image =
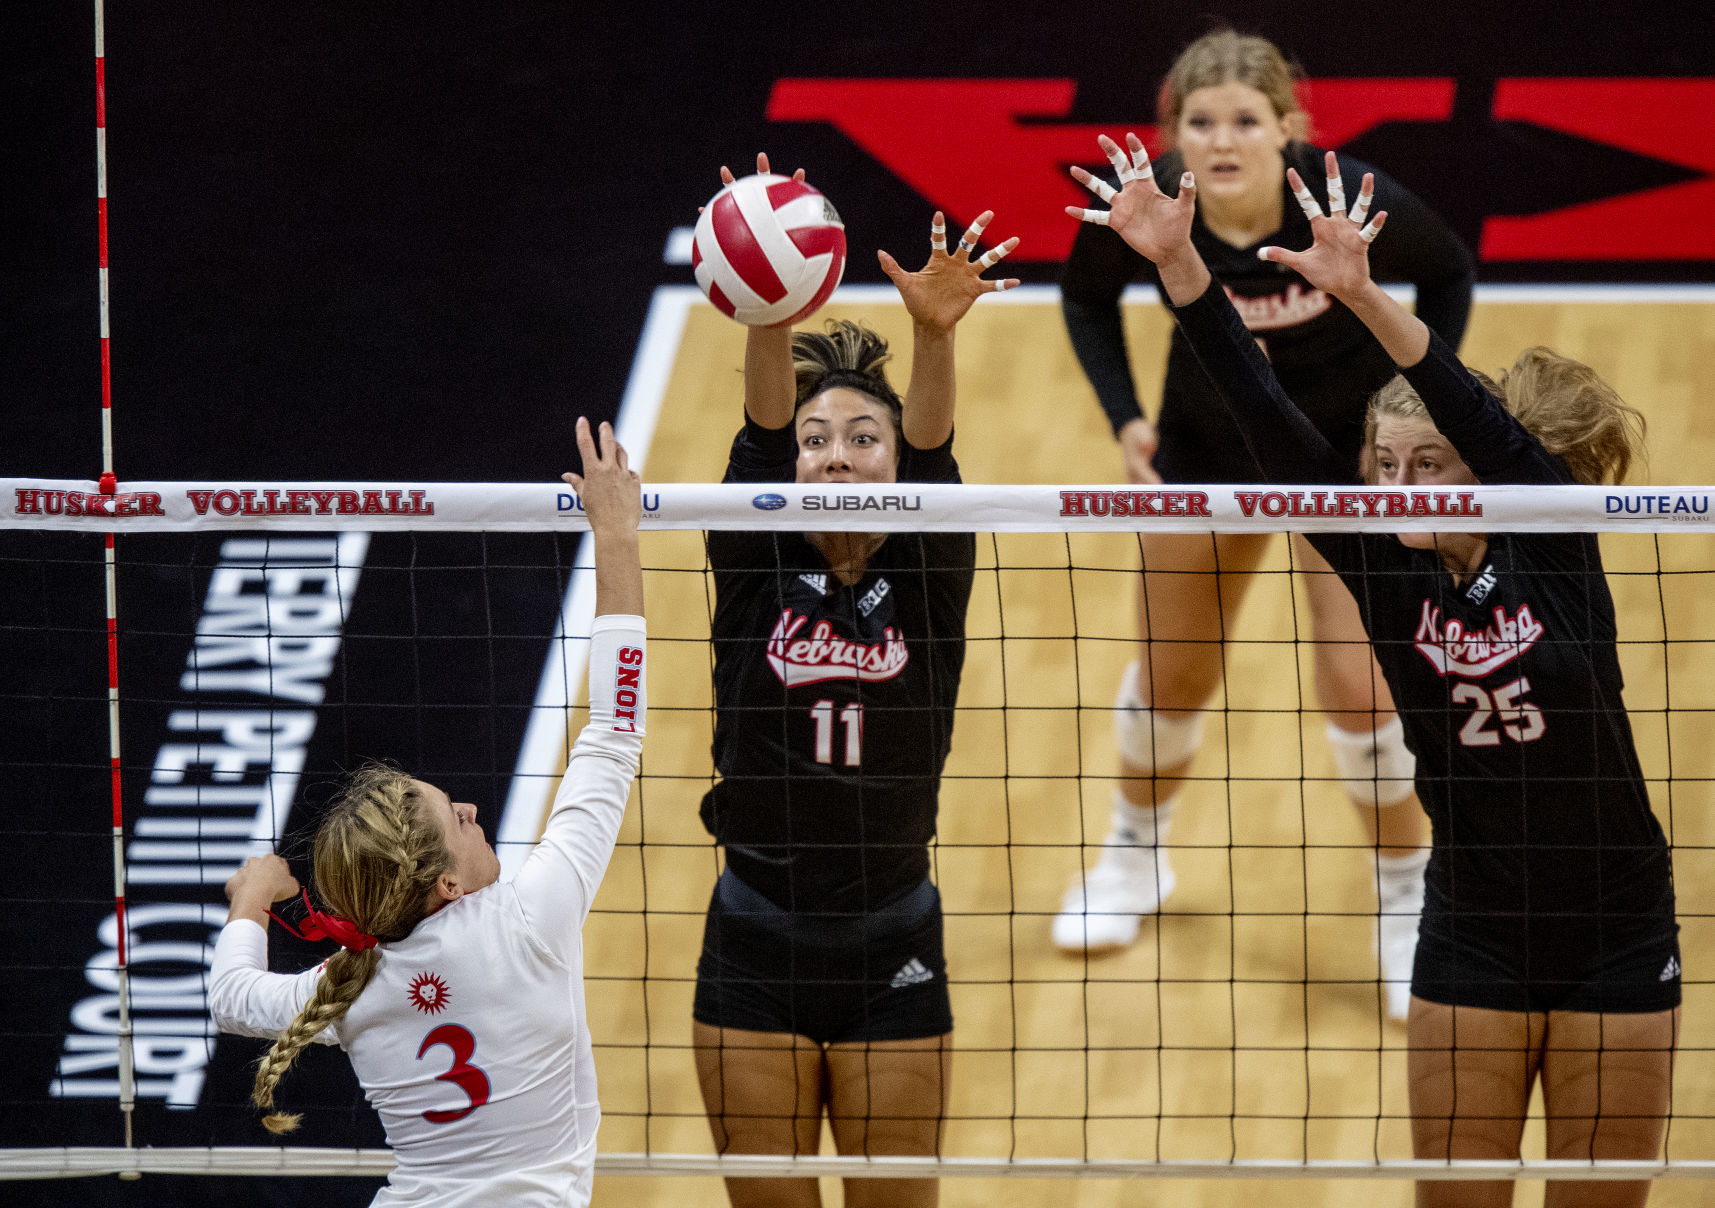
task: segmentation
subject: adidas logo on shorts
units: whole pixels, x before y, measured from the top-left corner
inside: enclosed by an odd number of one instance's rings
[[[897,989],[933,980],[934,974],[923,965],[919,959],[913,958],[892,977],[891,987]]]
[[[819,594],[823,595],[827,594],[827,575],[820,573],[803,573],[799,575],[799,579],[811,587]]]
[[[1659,977],[1660,981],[1665,982],[1679,976],[1681,971],[1680,964],[1674,956],[1670,958]],[[896,976],[895,985],[899,984]]]

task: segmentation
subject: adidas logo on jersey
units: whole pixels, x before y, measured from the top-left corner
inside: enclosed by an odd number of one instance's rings
[[[799,575],[799,579],[811,587],[819,594],[825,595],[827,578],[825,574],[819,573],[803,573]]]
[[[1681,971],[1680,965],[1676,957],[1670,957],[1658,980],[1665,982],[1679,976]],[[897,977],[894,982],[897,986]]]
[[[914,957],[895,974],[891,981],[891,987],[897,989],[933,980],[934,974],[918,959]]]

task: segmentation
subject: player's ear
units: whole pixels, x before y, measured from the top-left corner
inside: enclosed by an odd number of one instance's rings
[[[1309,137],[1309,117],[1306,111],[1300,109],[1286,114],[1282,119],[1288,141],[1292,142],[1307,141]]]
[[[432,904],[443,904],[452,902],[463,896],[466,891],[459,884],[451,870],[441,874],[436,880],[431,892]]]

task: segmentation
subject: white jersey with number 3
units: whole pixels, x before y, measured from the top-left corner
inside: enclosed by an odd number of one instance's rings
[[[382,944],[376,975],[340,1022],[316,1039],[344,1047],[399,1161],[377,1205],[587,1205],[591,1192],[599,1109],[583,992],[581,927],[609,860],[638,763],[644,726],[644,629],[641,617],[608,614],[595,620],[590,657],[591,721],[576,741],[542,838],[514,880],[468,894],[423,920],[402,942]],[[266,931],[246,919],[227,925],[217,946],[209,1001],[217,1023],[225,1031],[269,1038],[287,1026],[313,992],[319,969],[293,975],[267,973]],[[290,1075],[278,1099],[290,1110]]]

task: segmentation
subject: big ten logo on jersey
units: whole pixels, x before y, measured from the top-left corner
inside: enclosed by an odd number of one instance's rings
[[[616,661],[615,684],[615,721],[613,727],[614,732],[637,733],[637,710],[644,657],[643,648],[626,646],[619,650]]]
[[[888,594],[891,588],[887,580],[879,579],[875,585],[858,602],[857,606],[861,615],[868,617]]]
[[[575,493],[562,491],[556,494],[556,513],[567,514],[583,515],[585,511],[581,497]],[[660,493],[643,491],[642,496],[642,519],[657,520],[662,519],[661,498]]]
[[[1453,703],[1472,707],[1457,736],[1466,747],[1493,747],[1508,739],[1520,743],[1537,741],[1546,731],[1546,721],[1539,707],[1523,699],[1530,689],[1529,680],[1523,676],[1491,690],[1470,681],[1483,678],[1519,658],[1542,638],[1546,628],[1534,618],[1528,605],[1522,605],[1510,619],[1504,606],[1493,609],[1491,625],[1480,631],[1467,631],[1460,620],[1450,618],[1443,626],[1440,610],[1425,599],[1415,645],[1441,676],[1461,679],[1449,692]]]
[[[1499,580],[1492,564],[1486,564],[1481,571],[1466,590],[1465,594],[1467,599],[1474,604],[1481,604]]]

